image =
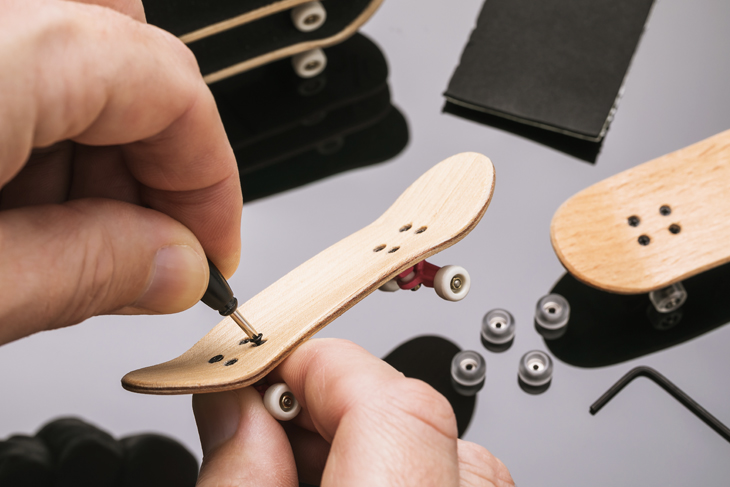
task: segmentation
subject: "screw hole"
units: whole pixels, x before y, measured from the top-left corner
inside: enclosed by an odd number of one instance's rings
[[[537,371],[539,369],[539,365],[535,364],[534,366],[533,364],[533,369]]]
[[[386,248],[386,245],[384,244],[380,245],[379,245],[373,249],[373,252],[379,252]]]
[[[236,363],[237,363],[238,359],[232,359],[228,361],[223,365],[228,366],[232,365]]]
[[[630,216],[628,219],[628,224],[633,227],[635,227],[639,225],[640,221],[639,217],[634,215],[635,216]]]
[[[223,360],[224,356],[222,355],[217,355],[209,359],[209,363],[216,363],[222,360]]]
[[[680,233],[681,229],[680,225],[676,224],[672,224],[669,228],[670,233],[675,234],[676,234]]]
[[[411,229],[412,227],[412,225],[411,224],[407,224],[403,226],[398,230],[401,232],[405,232]]]
[[[427,226],[423,226],[416,230],[416,232],[414,233],[419,234],[423,233],[427,230]]]
[[[660,207],[659,211],[661,215],[666,216],[670,215],[671,213],[671,209],[668,205],[664,205]]]
[[[645,235],[641,235],[638,239],[638,243],[643,246],[645,246],[649,244],[651,240],[649,236]]]
[[[395,253],[398,249],[399,251],[399,248],[401,247],[397,246],[392,248],[387,252],[390,253]]]

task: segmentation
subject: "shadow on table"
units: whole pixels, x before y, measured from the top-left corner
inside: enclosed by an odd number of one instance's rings
[[[724,325],[730,321],[730,264],[726,264],[683,281],[688,297],[683,306],[674,312],[664,314],[656,312],[647,295],[619,295],[598,290],[580,282],[568,274],[564,275],[550,292],[565,296],[571,306],[570,319],[565,334],[559,338],[544,342],[557,359],[577,367],[601,367],[623,362],[678,345]]]

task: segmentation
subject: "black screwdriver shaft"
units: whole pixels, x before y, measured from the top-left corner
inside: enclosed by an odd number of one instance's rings
[[[214,264],[208,259],[210,275],[208,286],[202,300],[207,305],[218,312],[223,316],[230,316],[247,335],[250,341],[257,345],[262,344],[262,334],[258,333],[242,315],[237,310],[238,306],[238,302],[229,284]]]

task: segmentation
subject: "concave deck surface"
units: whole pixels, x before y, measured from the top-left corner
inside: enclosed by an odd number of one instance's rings
[[[250,385],[261,379],[300,344],[380,286],[410,266],[458,242],[476,226],[490,202],[494,186],[494,169],[488,158],[477,153],[462,153],[449,158],[432,168],[409,187],[387,211],[373,223],[335,244],[298,267],[241,306],[240,311],[267,340],[262,346],[238,345],[245,335],[230,318],[226,318],[189,350],[179,357],[168,362],[129,373],[122,380],[123,387],[134,392],[157,394],[177,394],[222,391]],[[210,363],[210,358],[223,355],[221,360]]]
[[[568,200],[558,209],[551,223],[551,240],[558,257],[570,273],[587,284],[612,292],[629,294],[650,292],[730,261],[730,135],[729,130],[698,143],[625,171],[585,189]],[[637,226],[629,225],[628,220],[633,215],[640,220]],[[661,206],[668,206],[672,212],[666,216],[660,213]],[[670,225],[679,225],[680,233],[669,232]],[[641,235],[650,239],[646,246],[639,243]]]

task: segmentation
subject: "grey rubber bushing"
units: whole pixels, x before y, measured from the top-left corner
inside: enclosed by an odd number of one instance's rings
[[[568,301],[563,297],[557,294],[550,294],[541,298],[537,303],[535,317],[536,322],[541,326],[549,330],[558,330],[566,326],[569,320],[570,314],[570,307]]]
[[[527,385],[535,387],[544,385],[551,381],[553,369],[553,364],[551,359],[545,352],[535,350],[525,353],[520,361],[518,372],[519,378]]]
[[[451,373],[452,383],[457,391],[462,395],[469,396],[476,394],[484,386],[486,375],[486,363],[483,357],[477,352],[468,350],[457,353],[453,358],[451,365]]]
[[[491,344],[498,345],[504,344],[512,340],[515,335],[515,322],[513,317],[508,311],[501,309],[494,309],[486,313],[482,321],[481,334],[482,338],[487,342]]]

